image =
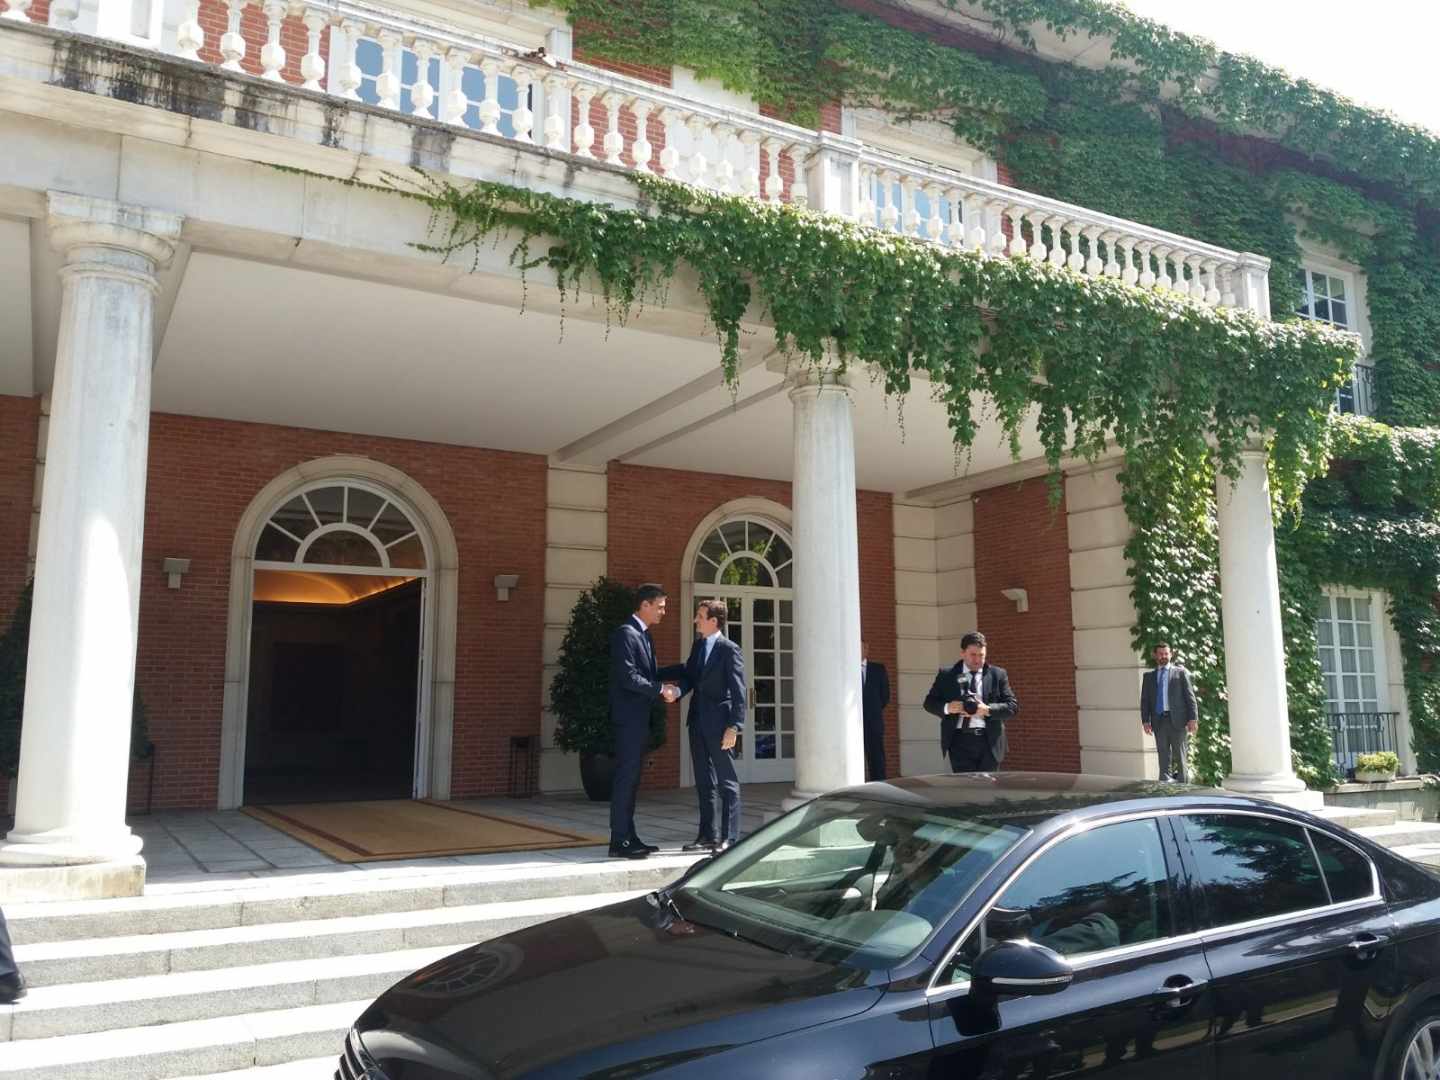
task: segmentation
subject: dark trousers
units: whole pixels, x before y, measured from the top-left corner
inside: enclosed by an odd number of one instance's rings
[[[732,751],[721,748],[724,729],[711,730],[693,722],[688,725],[692,763],[699,806],[700,821],[697,837],[706,840],[738,840],[740,835],[740,788]],[[721,803],[718,833],[715,804],[717,792]]]
[[[1161,780],[1168,778],[1183,783],[1187,781],[1187,770],[1186,766],[1188,735],[1185,722],[1168,713],[1155,715],[1152,725],[1155,740]]]
[[[882,722],[865,722],[864,727],[864,750],[870,781],[887,779],[886,761],[884,747],[884,731]]]
[[[644,719],[617,724],[615,731],[616,760],[612,783],[610,818],[611,844],[620,844],[635,838],[634,813],[637,793],[648,734],[648,724]]]
[[[949,758],[953,773],[971,772],[992,772],[998,768],[998,763],[994,755],[989,741],[983,729],[968,729],[961,728],[954,733],[949,749]]]
[[[18,971],[13,954],[13,949],[6,921],[3,914],[3,910],[0,910],[0,978],[13,975]]]

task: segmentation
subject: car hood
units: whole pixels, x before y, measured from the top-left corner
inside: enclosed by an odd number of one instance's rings
[[[785,955],[716,930],[672,918],[648,898],[640,898],[526,929],[458,952],[410,976],[379,997],[355,1025],[366,1050],[394,1080],[423,1063],[426,1077],[452,1075],[472,1080],[523,1077],[636,1076],[764,1038],[850,1016],[874,1006],[884,989],[866,985],[867,972]]]

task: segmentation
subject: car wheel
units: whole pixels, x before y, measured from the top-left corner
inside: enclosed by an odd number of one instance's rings
[[[1399,1056],[1398,1067],[1392,1074],[1395,1080],[1440,1080],[1440,1009],[1432,1004],[1423,1011],[1420,1017],[1411,1023],[1404,1038],[1398,1045]]]

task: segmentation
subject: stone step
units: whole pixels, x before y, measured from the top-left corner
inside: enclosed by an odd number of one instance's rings
[[[1440,843],[1430,842],[1405,845],[1391,849],[1394,853],[1415,862],[1434,867],[1440,867]]]
[[[1370,840],[1392,850],[1428,844],[1440,845],[1440,823],[1415,821],[1407,821],[1384,825],[1362,827],[1354,831]]]
[[[1351,829],[1394,824],[1398,819],[1395,811],[1377,808],[1371,808],[1327,805],[1316,814],[1334,823]]]
[[[0,1037],[14,1042],[221,1018],[265,1010],[284,1011],[338,1002],[373,998],[410,973],[456,951],[453,945],[379,953],[271,963],[35,988],[21,1002],[0,1012]]]
[[[269,1010],[223,1017],[0,1044],[0,1076],[26,1080],[157,1080],[200,1075],[246,1076],[245,1070],[305,1061],[329,1061],[329,1072],[315,1072],[315,1080],[326,1080],[333,1075],[346,1032],[371,1001],[370,997],[302,1008]]]
[[[299,1060],[276,1065],[253,1067],[236,1071],[229,1071],[184,1077],[178,1080],[333,1080],[338,1058],[338,1055]]]
[[[628,899],[642,893],[624,892],[481,904],[291,922],[53,942],[16,946],[15,956],[31,986],[35,988],[286,961],[294,961],[447,945],[457,948],[575,912]]]
[[[340,873],[222,883],[216,886],[153,887],[144,896],[102,900],[15,904],[4,911],[16,945],[237,927],[605,893],[650,891],[674,880],[700,856],[667,855],[634,862],[601,859],[591,862],[534,861],[504,866],[428,867],[422,870],[354,870]]]

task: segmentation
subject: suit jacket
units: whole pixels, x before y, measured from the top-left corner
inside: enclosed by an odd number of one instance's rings
[[[705,658],[705,639],[697,639],[685,664],[668,666],[660,671],[662,681],[676,681],[683,695],[693,693],[688,714],[688,722],[716,735],[729,726],[743,731],[746,709],[746,689],[743,655],[739,647],[722,633],[716,640],[707,662]]]
[[[862,711],[864,727],[877,727],[883,726],[883,711],[890,699],[890,688],[887,670],[883,664],[873,661],[867,661],[862,688]]]
[[[1019,704],[1009,685],[1007,673],[1004,669],[988,664],[982,669],[980,700],[992,708],[989,716],[985,717],[985,734],[996,762],[1002,761],[1008,746],[1004,728],[1006,719],[1019,713]],[[947,753],[960,722],[972,719],[968,714],[946,715],[944,709],[948,702],[961,699],[966,675],[963,659],[950,668],[940,670],[924,702],[924,709],[941,719],[941,753]]]
[[[1186,723],[1199,720],[1197,702],[1188,671],[1180,665],[1171,663],[1167,686],[1167,707],[1172,719],[1178,719]],[[1153,724],[1156,715],[1157,695],[1157,669],[1152,669],[1143,675],[1140,703],[1142,723]]]
[[[662,684],[658,676],[653,644],[648,632],[642,632],[631,618],[611,632],[609,647],[610,657],[610,676],[608,694],[611,723],[618,726],[633,723],[648,726],[652,702],[661,694]]]

